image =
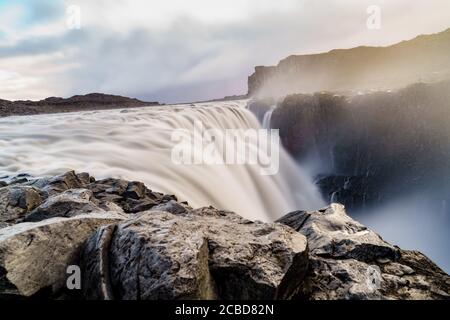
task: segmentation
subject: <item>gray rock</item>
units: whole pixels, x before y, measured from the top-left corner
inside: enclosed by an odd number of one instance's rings
[[[83,261],[95,262],[95,268],[92,263],[84,266],[83,273],[87,279],[106,279],[102,274],[110,274],[110,284],[103,284],[101,288],[112,288],[107,290],[86,291],[88,298],[110,297],[110,291],[115,293],[114,299],[259,299],[290,298],[301,284],[308,265],[306,239],[300,234],[282,225],[248,221],[232,213],[209,208],[191,210],[186,215],[175,215],[167,212],[151,211],[131,220],[118,224],[113,236],[103,229],[96,232],[88,241],[83,254]],[[108,256],[109,264],[102,258]],[[109,254],[104,254],[105,250],[109,250]],[[105,271],[107,264],[110,270]],[[110,239],[110,244],[105,243]]]
[[[182,204],[172,200],[169,201],[155,206],[150,209],[153,211],[163,211],[171,213],[177,215],[185,214],[189,212],[187,211],[193,209],[187,205]]]
[[[39,190],[35,188],[27,186],[13,186],[15,185],[6,187],[0,189],[0,222],[7,223],[14,223],[21,219],[29,212],[41,204],[43,200],[43,198]]]
[[[146,194],[147,189],[143,183],[139,182],[132,182],[128,183],[127,188],[123,195],[123,196],[127,198],[138,199],[142,199]]]
[[[111,285],[111,281],[109,271],[109,251],[111,239],[114,234],[117,225],[112,224],[110,225],[100,227],[94,235],[87,242],[83,250],[83,253],[81,257],[81,265],[84,266],[85,274],[82,286],[84,293],[84,298],[92,300],[112,300],[114,296]]]
[[[287,224],[307,237],[310,250],[310,265],[303,288],[297,293],[297,298],[304,298],[313,300],[374,299],[450,299],[450,277],[427,258],[419,253],[402,250],[389,244],[381,239],[376,233],[350,218],[342,205],[333,204],[328,208],[314,212],[307,212],[301,211],[290,213],[278,221]]]
[[[30,213],[24,218],[24,222],[35,222],[56,217],[72,217],[78,215],[94,212],[101,212],[106,210],[100,208],[93,200],[93,195],[92,191],[85,189],[71,189],[49,197],[45,202]]]
[[[52,177],[46,181],[46,185],[43,189],[50,195],[52,195],[63,192],[70,189],[75,189],[86,188],[86,183],[85,185],[86,178],[84,174],[81,174],[81,176],[77,176],[77,175],[74,171],[70,171],[65,173],[58,176]]]
[[[102,214],[92,214],[71,218],[55,218],[36,223],[21,223],[0,230],[0,297],[30,297],[44,290],[49,290],[50,295],[58,293],[65,286],[68,266],[74,264],[78,264],[79,253],[85,241],[98,227],[116,222],[124,218],[120,215],[114,213]]]
[[[297,211],[289,214],[277,221],[283,223],[292,227],[306,236],[311,253],[320,256],[337,258],[341,259],[346,258],[353,258],[362,261],[372,261],[382,258],[395,258],[397,251],[393,246],[382,240],[382,238],[374,232],[351,218],[346,214],[344,206],[339,204],[332,204],[330,207],[314,212]]]

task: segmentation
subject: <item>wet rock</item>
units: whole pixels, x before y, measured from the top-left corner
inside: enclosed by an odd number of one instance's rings
[[[8,185],[6,182],[2,181],[0,181],[0,188],[4,187]]]
[[[59,292],[65,286],[67,274],[66,272],[69,265],[78,264],[79,253],[85,241],[98,227],[116,222],[124,218],[120,215],[112,213],[106,214],[93,214],[71,218],[55,218],[36,223],[21,223],[0,230],[0,297],[30,297],[44,291],[50,296]]]
[[[90,263],[84,269],[85,276],[89,278],[101,278],[104,273],[111,275],[110,284],[102,286],[112,288],[106,292],[115,292],[114,299],[257,299],[290,298],[301,283],[307,268],[307,247],[305,239],[302,235],[282,225],[248,221],[232,213],[209,208],[193,210],[184,215],[175,215],[168,212],[152,211],[142,214],[138,217],[118,224],[113,236],[109,235],[104,238],[105,230],[98,230],[88,241],[83,256],[83,261],[98,261],[94,269]],[[87,293],[89,297],[109,297],[101,290]],[[103,260],[99,258],[109,245],[108,264],[98,262]],[[109,266],[109,272],[105,270],[105,265]],[[109,239],[111,244],[105,244]]]

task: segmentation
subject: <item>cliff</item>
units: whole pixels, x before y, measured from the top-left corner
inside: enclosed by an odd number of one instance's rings
[[[271,117],[271,127],[280,130],[280,137],[284,146],[301,163],[314,162],[319,185],[326,199],[343,203],[349,209],[384,203],[397,197],[407,195],[420,190],[420,194],[433,196],[439,205],[447,202],[450,189],[447,173],[450,169],[450,158],[448,149],[450,114],[449,110],[450,92],[450,80],[431,84],[416,84],[393,92],[377,92],[353,96],[334,95],[325,93],[289,95],[280,102]]]
[[[281,96],[294,93],[310,93],[324,91],[343,92],[350,91],[355,92],[362,91],[394,89],[404,87],[415,82],[433,82],[450,78],[450,29],[440,33],[429,35],[422,35],[410,40],[386,47],[367,47],[363,46],[350,49],[340,49],[321,54],[301,55],[293,55],[279,62],[278,66],[259,66],[255,68],[255,73],[248,78],[248,95],[261,97],[274,96]]]

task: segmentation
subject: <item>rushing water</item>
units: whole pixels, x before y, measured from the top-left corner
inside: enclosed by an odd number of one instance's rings
[[[182,165],[172,162],[171,153],[175,143],[171,138],[173,131],[181,128],[192,130],[194,121],[201,121],[207,127],[221,130],[230,129],[259,129],[260,126],[255,116],[245,109],[245,102],[229,102],[204,104],[156,107],[32,116],[14,117],[0,119],[0,176],[27,173],[34,175],[54,175],[73,169],[79,172],[86,171],[99,178],[118,177],[133,180],[142,181],[153,190],[177,195],[180,200],[186,200],[194,207],[212,205],[222,209],[232,210],[247,218],[265,221],[272,221],[293,210],[304,209],[316,209],[324,204],[310,177],[288,155],[283,149],[280,153],[280,170],[278,174],[270,176],[261,175],[258,165]]]

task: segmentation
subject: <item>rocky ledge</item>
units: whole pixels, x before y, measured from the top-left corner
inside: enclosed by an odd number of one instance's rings
[[[70,112],[83,111],[88,111],[112,109],[118,109],[139,107],[161,105],[157,102],[147,102],[136,99],[121,96],[98,93],[91,93],[84,95],[76,95],[69,98],[51,97],[38,101],[22,100],[16,101],[0,100],[0,117],[24,115],[29,115]]]
[[[38,178],[25,175],[4,178],[0,183],[0,298],[14,299],[31,298],[60,299],[344,299],[450,299],[450,277],[420,252],[403,250],[384,241],[375,233],[349,217],[342,205],[334,204],[327,208],[314,212],[299,211],[288,214],[275,223],[250,222],[234,213],[209,207],[194,209],[174,196],[153,192],[141,183],[115,179],[96,180],[87,173],[76,174],[72,171],[59,176]],[[79,270],[79,287],[76,278],[70,279],[74,270]],[[69,281],[74,281],[75,286],[68,286]]]

